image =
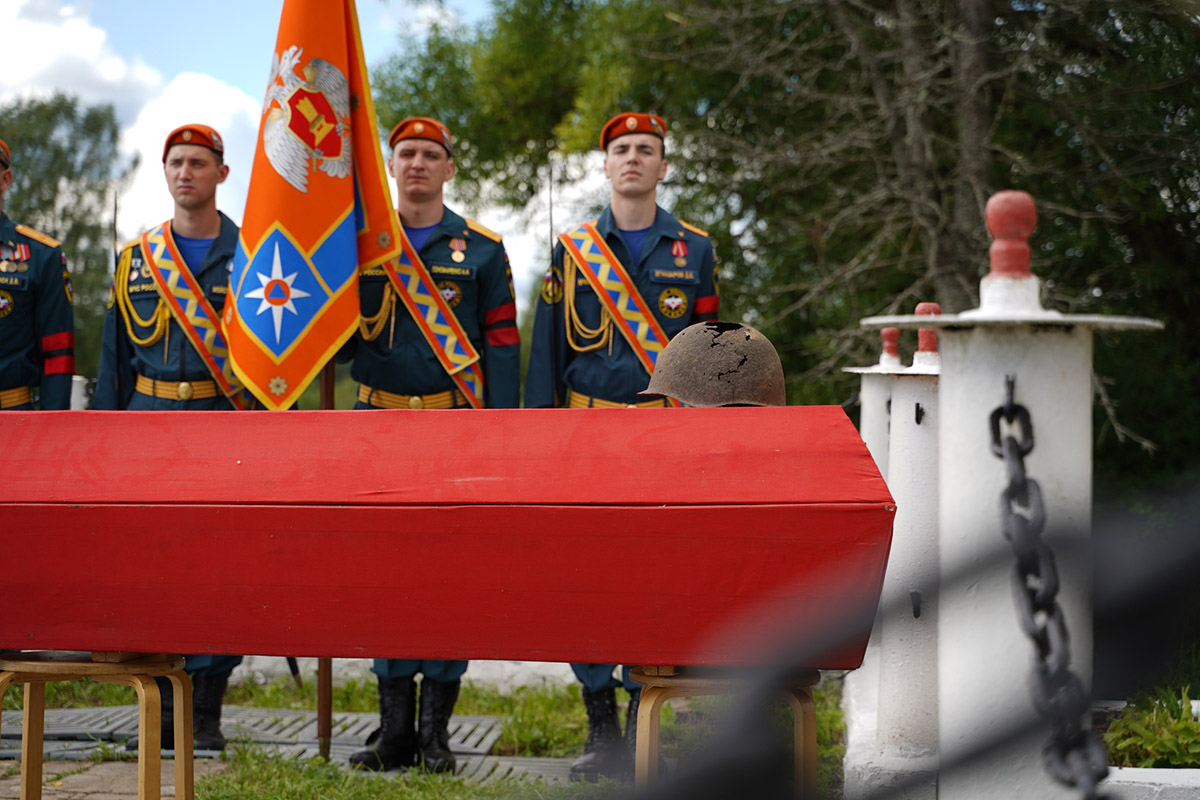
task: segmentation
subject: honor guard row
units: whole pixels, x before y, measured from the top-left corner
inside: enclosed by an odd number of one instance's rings
[[[50,410],[69,409],[72,376],[75,372],[73,299],[71,283],[65,256],[58,241],[26,225],[15,222],[3,211],[3,198],[13,183],[12,156],[8,145],[0,139],[0,410],[24,410],[34,408],[35,395],[40,408]]]
[[[665,211],[657,202],[657,186],[667,173],[665,120],[654,114],[623,113],[608,121],[599,135],[611,200],[600,216],[560,234],[537,301],[525,393],[526,407],[614,408],[781,403],[783,394],[777,355],[769,376],[718,377],[728,371],[696,372],[693,364],[720,352],[733,359],[763,349],[752,329],[715,322],[719,311],[717,262],[708,234]],[[359,328],[338,354],[359,386],[357,409],[517,408],[520,344],[511,268],[500,235],[444,206],[443,189],[456,173],[453,136],[444,124],[427,116],[402,120],[390,133],[387,172],[395,183],[402,254],[359,275]],[[239,228],[216,207],[216,190],[228,175],[221,135],[207,125],[191,124],[172,130],[163,147],[164,174],[175,214],[121,248],[106,317],[94,404],[98,409],[231,410],[256,407],[232,374],[222,321]],[[0,216],[0,388],[5,407],[29,407],[31,387],[41,385],[42,408],[65,408],[73,365],[69,283],[57,242]],[[467,661],[376,659],[381,724],[351,761],[367,769],[423,767],[434,772],[455,770],[447,729]],[[629,774],[640,687],[610,664],[574,664],[590,723],[584,755],[571,766],[574,779]],[[241,656],[191,655],[185,665],[194,682],[195,748],[223,749],[219,712],[229,676]],[[624,684],[631,697],[626,730],[619,729],[614,689]],[[11,179],[8,150],[0,141],[0,200]],[[163,742],[169,748],[173,735],[169,691],[164,691]],[[671,356],[667,343],[687,329],[689,348]],[[663,379],[650,384],[662,357]],[[745,391],[746,381],[763,383]]]

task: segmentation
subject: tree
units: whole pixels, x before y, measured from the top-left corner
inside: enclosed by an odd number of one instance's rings
[[[1152,425],[1126,420],[1149,438],[1179,443],[1154,461],[1136,448],[1107,449],[1122,422],[1101,416],[1100,478],[1170,472],[1199,463],[1200,440],[1188,399],[1200,389],[1200,317],[1188,270],[1200,254],[1200,17],[1185,5],[1157,0],[1067,0],[1053,4],[980,0],[754,0],[733,4],[717,0],[576,2],[558,23],[538,0],[497,2],[495,25],[457,33],[455,91],[417,82],[427,100],[460,115],[459,138],[488,155],[465,170],[497,178],[489,199],[518,205],[547,179],[548,171],[524,170],[513,193],[508,162],[523,164],[548,132],[565,163],[592,144],[602,120],[624,108],[659,111],[671,124],[671,171],[664,189],[675,211],[712,232],[723,260],[723,315],[759,326],[777,345],[787,371],[791,402],[829,402],[848,398],[855,384],[839,367],[876,361],[878,334],[859,331],[857,319],[879,313],[909,313],[920,300],[937,300],[948,313],[975,306],[989,242],[982,211],[991,193],[1010,187],[1032,192],[1042,217],[1032,242],[1048,306],[1066,311],[1164,316],[1182,352],[1143,339],[1139,355],[1099,348],[1098,371],[1115,382],[1105,388],[1105,408],[1139,409]],[[521,76],[520,107],[538,109],[528,128],[515,133],[501,116],[504,83],[483,65],[514,62],[532,73]],[[430,41],[413,43],[398,64],[412,58],[436,72],[441,54]],[[1166,379],[1172,392],[1151,390]]]
[[[101,335],[109,285],[108,268],[114,248],[113,201],[121,180],[131,174],[137,162],[124,159],[118,151],[120,132],[112,105],[81,107],[77,98],[58,93],[49,98],[20,99],[0,108],[0,119],[4,119],[5,139],[12,152],[14,181],[5,195],[4,211],[11,217],[61,240],[72,277],[75,299],[77,372],[94,378],[98,367]]]

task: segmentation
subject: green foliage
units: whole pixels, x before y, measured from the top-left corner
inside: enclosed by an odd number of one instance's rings
[[[1188,686],[1180,690],[1157,689],[1153,695],[1142,693],[1111,724],[1104,737],[1109,750],[1110,761],[1114,766],[1193,768],[1200,767],[1200,723],[1194,720]]]
[[[493,747],[493,754],[508,756],[572,757],[581,753],[587,730],[586,716],[577,685],[546,684],[538,687],[517,687],[508,694],[501,694],[488,687],[468,682],[463,687],[456,709],[457,713],[501,716],[505,720],[501,736]]]
[[[660,195],[665,206],[711,233],[722,261],[722,317],[752,323],[770,337],[782,355],[791,403],[840,403],[858,384],[840,368],[876,362],[879,334],[857,329],[861,316],[910,312],[919,300],[937,300],[948,313],[973,306],[989,243],[982,212],[987,196],[1005,187],[1028,190],[1038,202],[1040,221],[1031,243],[1047,307],[1069,312],[1154,316],[1168,321],[1167,333],[1103,337],[1095,366],[1107,392],[1096,416],[1098,494],[1116,497],[1200,464],[1200,435],[1189,400],[1200,390],[1200,303],[1190,271],[1200,256],[1200,23],[1180,3],[1132,1],[993,4],[985,0],[855,3],[694,0],[595,0],[549,5],[543,0],[503,0],[493,22],[408,42],[376,85],[381,107],[402,96],[405,114],[426,110],[454,119],[469,196],[521,209],[549,179],[548,157],[557,183],[576,182],[602,122],[622,109],[656,110],[670,123],[670,168]]]
[[[75,681],[45,683],[45,707],[50,708],[85,708],[107,706],[132,705],[136,703],[136,693],[132,687],[101,683],[86,679]],[[23,707],[23,696],[22,687],[10,687],[4,696],[2,706],[4,710],[19,709]]]
[[[132,174],[137,162],[127,163],[118,152],[120,131],[112,105],[82,107],[77,98],[60,93],[48,98],[19,99],[0,108],[4,139],[12,151],[13,184],[3,197],[4,213],[61,241],[71,274],[75,297],[77,373],[94,377],[98,368],[102,326],[109,284],[108,271],[113,249],[113,198],[122,179]]]

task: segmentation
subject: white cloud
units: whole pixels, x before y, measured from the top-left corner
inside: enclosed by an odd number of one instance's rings
[[[183,124],[198,123],[209,125],[221,133],[225,146],[225,162],[230,168],[229,178],[217,191],[218,207],[239,224],[243,215],[262,104],[244,92],[205,75],[185,73],[174,78],[159,95],[145,104],[133,125],[124,130],[122,143],[125,150],[140,155],[141,163],[130,187],[120,201],[118,227],[125,240],[172,216],[173,206],[162,172],[162,148],[169,132]]]
[[[27,0],[13,4],[0,4],[0,30],[4,31],[4,67],[0,72],[0,101],[9,102],[16,98],[45,97],[63,89],[79,97],[84,105],[112,103],[122,124],[128,124],[147,100],[161,89],[163,80],[160,74],[139,59],[126,60],[112,50],[106,32],[89,22],[90,4],[64,5],[58,0]]]

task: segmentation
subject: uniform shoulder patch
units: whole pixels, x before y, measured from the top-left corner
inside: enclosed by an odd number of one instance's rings
[[[52,248],[61,246],[59,241],[43,233],[23,224],[16,224],[15,227],[16,232]]]
[[[479,234],[487,238],[497,242],[501,241],[502,236],[473,220],[468,218],[464,218],[469,228]]]
[[[708,232],[697,227],[683,220],[678,220],[682,227],[696,234],[706,238],[709,237]]]

